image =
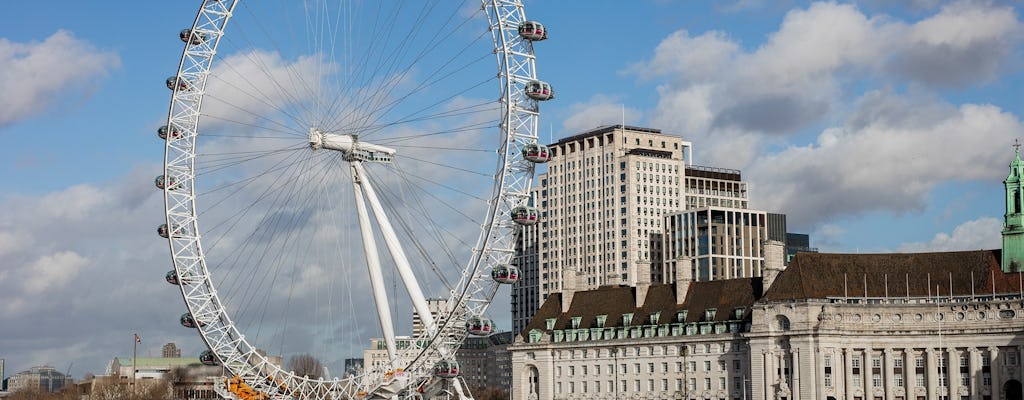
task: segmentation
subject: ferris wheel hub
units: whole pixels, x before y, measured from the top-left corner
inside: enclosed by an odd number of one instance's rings
[[[321,131],[317,128],[310,127],[309,132],[309,140],[310,148],[317,150],[321,149],[334,150],[342,152],[346,161],[358,161],[384,163],[391,163],[397,150],[391,148],[359,140],[358,135],[350,134],[340,134]]]

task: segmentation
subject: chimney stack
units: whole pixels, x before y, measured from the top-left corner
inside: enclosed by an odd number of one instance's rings
[[[681,257],[677,259],[675,277],[675,285],[676,303],[681,305],[685,302],[689,287],[693,280],[692,264],[693,264],[692,258],[688,257]]]
[[[646,262],[639,262],[637,265],[637,275],[636,280],[637,284],[635,290],[635,307],[638,308],[642,307],[646,299],[647,294],[651,285],[651,279],[650,264]]]
[[[784,245],[781,241],[767,240],[762,243],[763,247],[762,251],[765,261],[763,274],[763,290],[766,291],[771,287],[775,280],[785,268],[785,262]]]
[[[580,281],[583,276],[580,272],[573,269],[567,269],[563,274],[563,284],[561,294],[561,312],[566,313],[568,311],[573,299],[575,292],[582,286]]]

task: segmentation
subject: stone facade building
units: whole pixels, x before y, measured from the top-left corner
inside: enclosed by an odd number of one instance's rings
[[[511,348],[513,364],[513,399],[621,399],[882,400],[1022,400],[1024,376],[1024,278],[1020,267],[1024,249],[1024,163],[1017,154],[1006,182],[1006,203],[1002,249],[908,254],[850,254],[798,253],[786,267],[782,242],[764,241],[764,276],[705,281],[693,278],[692,258],[680,257],[674,281],[668,284],[637,283],[636,287],[606,285],[592,290],[580,282],[567,284],[563,292],[549,296]]]

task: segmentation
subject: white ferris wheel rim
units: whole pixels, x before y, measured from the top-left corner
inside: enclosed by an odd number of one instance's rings
[[[191,32],[205,32],[209,39],[201,43],[186,43],[176,75],[177,79],[168,114],[167,126],[182,131],[166,140],[163,176],[173,179],[166,186],[176,185],[177,191],[164,188],[166,225],[170,231],[168,241],[175,272],[189,315],[204,323],[197,327],[205,343],[231,374],[241,377],[254,389],[269,393],[285,390],[290,394],[299,393],[325,398],[351,396],[358,390],[371,392],[381,385],[366,387],[350,378],[317,380],[296,376],[271,362],[252,345],[235,325],[220,299],[207,267],[201,240],[200,217],[196,205],[195,179],[196,139],[199,134],[202,102],[206,85],[217,50],[234,9],[243,0],[205,0],[191,27]],[[522,86],[537,79],[532,43],[514,36],[516,27],[527,20],[521,0],[482,0],[490,26],[499,68],[501,119],[499,126],[501,133],[497,148],[499,162],[495,174],[495,182],[485,219],[471,257],[448,301],[457,304],[433,338],[427,338],[428,348],[415,350],[414,362],[405,368],[410,385],[427,378],[434,361],[453,358],[455,350],[466,336],[465,328],[449,322],[484,314],[498,286],[487,273],[495,266],[509,263],[513,254],[515,225],[509,215],[513,208],[528,203],[534,165],[524,159],[520,151],[525,144],[537,144],[537,103],[523,94]],[[187,91],[180,86],[186,83],[193,86]]]

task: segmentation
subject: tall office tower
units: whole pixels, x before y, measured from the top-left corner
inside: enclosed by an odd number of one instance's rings
[[[666,236],[664,252],[664,267],[656,266],[652,272],[662,272],[662,282],[673,282],[676,274],[676,265],[681,258],[691,259],[692,278],[699,281],[762,276],[764,258],[760,243],[765,240],[784,240],[785,215],[747,209],[749,205],[747,182],[742,181],[740,170],[695,166],[691,166],[686,169],[685,185],[686,211],[668,214],[664,220]],[[770,230],[774,224],[775,230]]]
[[[165,344],[162,348],[162,358],[181,358],[181,350],[177,347],[175,343],[171,342]]]
[[[682,193],[684,172],[692,155],[691,144],[677,136],[667,135],[656,129],[616,125],[599,128],[563,139],[549,146],[553,157],[546,165],[548,171],[539,175],[533,192],[535,205],[541,210],[541,222],[537,228],[523,230],[516,262],[523,271],[523,283],[514,288],[513,329],[522,327],[515,321],[527,321],[537,306],[551,293],[560,292],[569,278],[578,279],[582,286],[574,290],[585,290],[611,284],[635,285],[639,279],[652,279],[653,273],[640,278],[637,271],[651,271],[651,263],[660,263],[661,253],[662,214],[683,209]],[[536,252],[535,273],[530,254]],[[528,315],[518,312],[528,309]]]
[[[703,281],[763,276],[764,260],[762,242],[768,239],[768,224],[765,211],[711,206],[666,215],[665,222],[667,239],[665,243],[665,280],[671,282],[678,273],[676,266],[680,260],[688,259],[694,281]]]
[[[511,263],[520,269],[520,279],[511,286],[512,333],[517,334],[528,324],[535,311],[539,308],[541,302],[538,288],[539,280],[539,257],[538,244],[540,224],[534,225],[523,225],[515,236],[515,255]],[[537,198],[538,188],[532,188],[533,198]]]
[[[448,314],[448,300],[440,298],[433,298],[431,299],[426,299],[428,308],[435,320],[436,325],[444,321],[442,316]],[[419,336],[423,331],[425,329],[419,316],[415,311],[412,312],[413,330],[413,337]]]

